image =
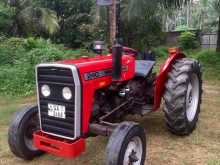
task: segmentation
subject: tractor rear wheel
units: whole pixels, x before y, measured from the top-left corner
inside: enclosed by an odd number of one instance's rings
[[[38,116],[38,109],[37,105],[32,107],[26,108],[23,110],[16,113],[13,118],[8,131],[8,141],[10,149],[16,156],[25,160],[30,160],[37,156],[39,156],[44,153],[33,146],[33,133],[38,130],[40,128]]]
[[[202,92],[202,79],[201,66],[198,61],[190,59],[185,58],[183,59],[177,60],[169,74],[165,92],[164,97],[165,102],[164,109],[167,127],[173,133],[177,135],[189,135],[195,129],[198,118],[200,112],[200,108]]]
[[[138,124],[137,124],[133,122],[123,122],[115,129],[110,138],[107,146],[106,159],[106,165],[144,165],[146,154],[146,137],[144,129]]]

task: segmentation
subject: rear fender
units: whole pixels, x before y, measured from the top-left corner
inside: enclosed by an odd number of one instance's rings
[[[168,74],[172,68],[172,66],[176,60],[186,57],[185,56],[178,48],[170,48],[169,51],[169,56],[168,58],[162,66],[161,65],[160,71],[157,77],[156,77],[154,93],[154,103],[153,110],[156,111],[160,108],[161,100],[163,96],[165,89],[165,84],[167,80],[168,76]]]

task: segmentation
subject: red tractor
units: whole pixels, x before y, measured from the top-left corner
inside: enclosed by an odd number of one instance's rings
[[[18,157],[28,160],[40,155],[44,152],[67,158],[73,158],[81,154],[85,149],[85,142],[86,138],[96,135],[111,136],[107,146],[106,161],[107,165],[143,165],[145,160],[146,150],[146,143],[145,132],[142,126],[136,123],[123,121],[123,118],[129,114],[133,115],[138,114],[142,116],[146,115],[150,112],[156,112],[160,106],[162,97],[164,98],[164,111],[168,130],[177,135],[189,135],[195,128],[200,110],[201,97],[202,91],[201,68],[199,63],[195,60],[185,58],[184,54],[177,49],[170,49],[169,56],[164,65],[161,66],[160,73],[156,76],[151,72],[154,65],[154,61],[140,60],[135,60],[136,51],[129,48],[124,48],[119,45],[115,45],[112,49],[112,54],[105,55],[99,55],[90,58],[86,57],[61,61],[55,63],[41,64],[36,67],[37,90],[38,96],[38,105],[26,109],[15,114],[9,129],[9,136],[8,141],[12,152]],[[96,47],[101,47],[101,45],[96,45]]]
[[[41,64],[36,67],[36,80],[38,99],[38,104],[20,111],[15,114],[9,129],[9,135],[8,140],[11,151],[18,157],[26,160],[30,160],[46,152],[65,158],[73,158],[78,156],[85,151],[85,142],[88,137],[99,135],[108,136],[110,137],[107,147],[106,154],[106,165],[144,165],[146,154],[146,136],[144,128],[137,123],[125,121],[125,116],[129,115],[147,115],[151,112],[156,112],[159,108],[163,97],[164,101],[164,111],[168,130],[177,135],[189,135],[195,129],[200,110],[202,90],[202,78],[201,67],[198,61],[186,58],[184,54],[178,49],[170,49],[168,58],[165,63],[161,66],[159,74],[157,76],[153,73],[154,61],[146,60],[137,60],[137,51],[131,48],[123,47],[119,44],[114,45],[107,55],[102,55],[102,48],[103,44],[95,41],[94,50],[98,55],[94,57],[83,57],[79,59],[72,59],[55,62],[53,63]]]

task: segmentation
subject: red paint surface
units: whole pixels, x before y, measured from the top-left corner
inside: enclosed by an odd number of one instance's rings
[[[58,63],[70,65],[75,65],[77,68],[80,76],[82,88],[82,122],[81,127],[82,133],[82,137],[88,133],[90,120],[93,108],[94,99],[94,95],[96,90],[101,89],[107,87],[113,83],[111,76],[108,76],[91,80],[85,80],[84,75],[85,73],[98,71],[112,69],[112,58],[111,54],[106,56],[98,56],[90,58],[84,57],[77,59],[72,59],[56,62]],[[67,158],[73,158],[81,154],[85,149],[85,139],[79,139],[76,141],[72,141],[66,140],[48,135],[41,132],[36,132],[34,135],[34,145],[39,149],[55,155]],[[161,99],[163,95],[165,88],[165,84],[167,80],[168,74],[175,60],[185,57],[180,51],[175,49],[170,49],[169,57],[161,68],[159,74],[156,79],[155,83],[154,96],[154,105],[153,110],[156,111],[160,107]],[[123,71],[121,77],[121,81],[127,81],[134,78],[135,74],[135,61],[134,54],[127,55],[123,55],[122,60],[122,65],[127,69]]]
[[[81,76],[82,86],[82,104],[83,102],[82,109],[82,133],[87,134],[88,132],[90,119],[93,107],[94,99],[94,95],[96,90],[109,86],[113,83],[111,76],[96,79],[88,81],[84,80],[84,74],[90,72],[98,71],[112,68],[112,55],[102,56],[98,55],[98,56],[90,58],[84,58],[60,61],[59,63],[66,64],[71,64],[75,65],[78,69]],[[185,55],[179,51],[181,50],[172,47],[169,51],[169,56],[165,63],[163,64],[157,77],[155,82],[154,97],[154,103],[153,110],[156,111],[160,106],[161,102],[164,92],[165,88],[165,84],[167,80],[168,74],[171,69],[174,62],[178,59],[185,57]],[[128,55],[123,55],[122,62],[123,66],[127,66],[128,70],[123,72],[121,81],[125,81],[129,80],[133,78],[135,74],[135,61],[134,54],[136,51],[130,48],[123,47],[125,52],[134,52]]]
[[[83,139],[79,139],[75,141],[66,140],[45,134],[40,131],[34,133],[34,139],[33,137],[34,146],[40,150],[41,150],[54,155],[65,158],[74,158],[78,156],[83,152],[85,151],[85,140]]]
[[[172,68],[173,63],[178,59],[183,58],[186,56],[182,53],[181,53],[179,49],[172,48],[170,49],[169,50],[169,56],[165,63],[161,66],[159,74],[156,79],[154,93],[154,105],[153,109],[154,111],[158,110],[159,107],[160,109],[161,100],[163,96],[165,90],[165,86],[168,76],[168,74]]]
[[[89,130],[89,124],[92,111],[93,110],[94,96],[96,90],[106,87],[112,84],[113,83],[112,78],[112,76],[108,76],[87,81],[83,78],[85,73],[99,71],[108,69],[112,69],[112,58],[111,54],[106,56],[98,56],[90,58],[71,59],[69,60],[60,61],[59,63],[66,64],[71,64],[75,65],[78,69],[81,77],[82,87],[82,132],[83,134],[87,134]],[[128,70],[122,72],[121,79],[121,81],[125,81],[129,80],[133,78],[135,74],[135,60],[133,56],[134,55],[124,55],[122,58],[122,66],[127,68],[126,69]]]

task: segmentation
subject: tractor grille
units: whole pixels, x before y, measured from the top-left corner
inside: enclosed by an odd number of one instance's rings
[[[74,80],[71,69],[67,68],[53,67],[39,67],[38,66],[37,71],[38,92],[39,96],[40,116],[41,124],[41,128],[44,132],[62,137],[71,138],[72,140],[75,136],[75,98],[75,87]],[[65,106],[66,111],[65,113],[67,118],[63,119],[49,116],[48,113],[48,104],[51,104]],[[71,90],[73,95],[72,99],[68,101],[63,98],[62,93],[62,89],[65,87],[69,87]],[[50,96],[46,98],[42,95],[41,90],[42,85],[47,85],[49,86],[51,91],[51,95]]]

